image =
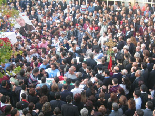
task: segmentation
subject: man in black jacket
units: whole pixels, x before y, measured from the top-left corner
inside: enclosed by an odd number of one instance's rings
[[[95,60],[94,59],[94,54],[92,52],[89,56],[90,58],[86,60],[87,64],[87,65],[92,67],[93,70],[94,68],[97,64]]]
[[[28,108],[29,103],[26,99],[26,94],[24,93],[21,94],[22,99],[23,100],[18,102],[22,105],[22,109],[21,110],[25,108]]]
[[[72,101],[72,99],[70,95],[69,94],[66,98],[66,100],[67,104],[63,104],[61,107],[61,112],[63,116],[79,116],[79,114],[77,106],[76,106],[71,103]]]
[[[137,70],[135,74],[136,78],[132,84],[131,86],[131,90],[132,92],[137,88],[138,88],[140,83],[144,82],[143,78],[139,76],[141,76],[141,70]]]
[[[105,69],[104,74],[103,72],[104,76],[103,85],[104,85],[108,88],[109,87],[107,86],[112,84],[112,80],[110,76],[109,75],[110,73],[108,69]]]
[[[63,91],[59,94],[61,94],[61,100],[66,102],[66,99],[67,95],[71,95],[69,96],[73,97],[73,93],[68,90],[68,86],[67,85],[63,85]]]
[[[150,72],[148,81],[149,83],[148,88],[151,89],[152,89],[155,83],[155,65],[154,63],[153,70]]]
[[[61,106],[64,104],[67,104],[65,102],[60,100],[61,96],[60,97],[60,92],[56,92],[55,95],[56,100],[51,100],[50,103],[52,111],[51,110],[52,114],[56,106],[57,107],[61,110]]]
[[[7,88],[8,82],[5,80],[3,80],[1,84],[0,90],[0,94],[1,93],[6,96],[9,96],[11,100],[12,105],[14,106],[15,105],[14,100],[16,96],[15,91],[16,86],[14,85],[12,89],[12,91],[8,90]]]

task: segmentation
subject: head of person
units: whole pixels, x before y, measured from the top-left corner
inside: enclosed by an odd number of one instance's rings
[[[57,84],[55,83],[53,83],[51,87],[51,91],[55,92],[59,91],[59,88]]]
[[[88,110],[86,108],[83,108],[83,110],[82,108],[80,112],[81,116],[88,116]]]
[[[42,95],[39,102],[42,104],[45,104],[43,103],[48,102],[48,98],[45,94],[43,97]]]
[[[79,87],[80,83],[81,82],[77,81],[75,83],[75,87]]]
[[[17,109],[13,109],[11,112],[11,116],[20,116],[20,114],[18,110]]]
[[[39,73],[40,73],[38,68],[36,68],[33,70],[33,74],[36,78],[37,77]]]
[[[5,110],[5,114],[6,116],[10,114],[11,112],[12,106],[10,105],[6,105]],[[18,116],[19,116],[19,115],[18,114]]]
[[[47,103],[43,104],[42,110],[44,114],[45,114],[51,111],[52,110],[51,107],[50,102],[45,102]]]
[[[56,66],[53,62],[51,65],[51,69],[54,70],[55,70]]]
[[[22,17],[20,17],[16,19],[16,21],[21,27],[25,26],[26,22],[25,21]]]
[[[153,109],[153,105],[152,101],[148,101],[147,103],[146,101],[146,108],[147,108],[152,110]]]
[[[117,78],[113,78],[112,80],[112,84],[115,85],[119,84],[118,83],[118,79]]]
[[[140,77],[141,75],[141,70],[137,70],[135,74],[136,77]]]
[[[68,104],[72,102],[72,98],[69,94],[66,98],[66,101]]]
[[[74,70],[71,66],[71,68],[69,68],[69,74],[74,74]]]
[[[132,98],[131,97],[128,101],[128,108],[131,109],[135,109],[136,107],[135,100]]]
[[[127,105],[127,100],[126,96],[122,95],[121,96],[119,100],[120,105]]]
[[[135,111],[135,115],[133,116],[144,116],[144,113],[142,109],[138,109]]]
[[[136,89],[133,94],[134,97],[136,98],[140,97],[141,93],[142,92],[138,89]]]
[[[58,116],[58,114],[61,114],[61,112],[59,108],[60,107],[55,107],[54,111],[53,112],[54,114]]]
[[[114,111],[118,111],[119,107],[118,103],[114,102],[113,104],[112,102],[112,108]]]
[[[75,102],[80,102],[81,100],[81,94],[78,93],[74,95],[74,98]]]

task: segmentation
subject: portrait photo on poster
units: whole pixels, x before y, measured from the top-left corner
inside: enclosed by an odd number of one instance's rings
[[[29,34],[29,33],[34,31],[35,29],[31,21],[32,20],[29,20],[28,16],[24,13],[20,13],[18,18],[16,20],[15,28],[19,28],[19,33],[23,36],[27,37]]]

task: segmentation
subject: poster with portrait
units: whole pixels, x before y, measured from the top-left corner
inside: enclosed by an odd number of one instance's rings
[[[19,33],[23,36],[27,37],[29,33],[35,30],[35,29],[33,25],[26,14],[24,13],[20,13],[18,18],[16,20],[15,28],[19,28]]]

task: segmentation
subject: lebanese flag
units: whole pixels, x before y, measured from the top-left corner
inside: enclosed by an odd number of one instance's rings
[[[111,73],[112,69],[112,57],[110,55],[110,59],[109,63],[108,68]]]

